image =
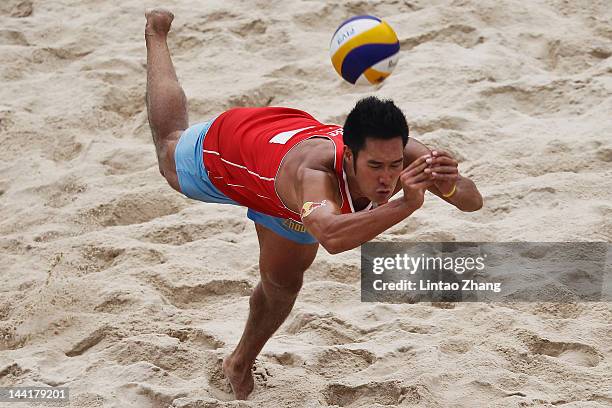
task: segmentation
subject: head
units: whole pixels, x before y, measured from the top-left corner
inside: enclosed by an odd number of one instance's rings
[[[349,114],[344,125],[343,140],[345,145],[344,156],[347,172],[361,194],[376,203],[384,203],[391,197],[403,167],[403,151],[408,139],[408,126],[403,112],[390,100],[381,100],[374,96],[370,96],[360,100]]]

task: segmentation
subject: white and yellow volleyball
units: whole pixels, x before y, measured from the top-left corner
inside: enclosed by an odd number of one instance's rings
[[[368,15],[361,15],[349,19],[343,22],[333,35],[330,45],[330,54],[333,67],[340,76],[351,84],[379,84],[389,76],[397,64],[399,57],[399,41],[396,34],[389,24],[379,18]]]

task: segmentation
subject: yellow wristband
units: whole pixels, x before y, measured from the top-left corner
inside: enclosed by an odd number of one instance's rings
[[[441,195],[445,198],[449,198],[455,194],[456,190],[456,183],[455,183],[452,189],[449,193]]]

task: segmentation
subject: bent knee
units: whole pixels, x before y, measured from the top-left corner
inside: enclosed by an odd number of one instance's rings
[[[295,260],[294,267],[299,270],[304,271],[306,271],[312,264],[313,263],[316,256],[316,249],[312,253],[305,256],[299,257],[299,258]],[[318,244],[315,244],[317,248],[318,248]]]
[[[268,279],[262,278],[263,288],[267,296],[277,299],[293,299],[297,297],[302,287],[303,283],[303,278],[295,279],[284,281],[275,281]]]

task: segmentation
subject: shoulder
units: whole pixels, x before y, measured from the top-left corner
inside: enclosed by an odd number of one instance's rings
[[[300,208],[305,201],[314,201],[319,202],[325,199],[336,204],[342,201],[339,192],[339,181],[337,177],[335,169],[336,151],[336,146],[334,142],[328,138],[313,138],[301,142],[296,148],[301,149],[293,157],[295,169],[295,177],[292,182],[297,202],[296,208]]]
[[[335,164],[336,154],[336,145],[331,139],[322,137],[316,137],[303,141],[297,146],[299,149],[300,170],[309,170],[328,171],[333,173]]]

